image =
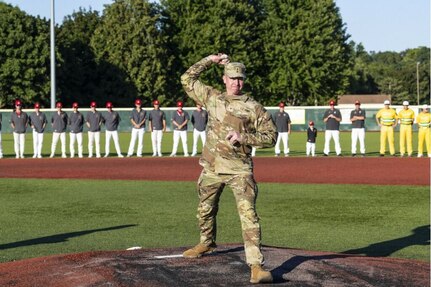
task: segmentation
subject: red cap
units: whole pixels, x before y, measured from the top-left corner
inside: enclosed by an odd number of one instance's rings
[[[35,103],[34,106],[35,109],[40,109],[40,104],[39,103]]]
[[[153,105],[159,105],[160,104],[158,100],[154,100],[153,103]]]
[[[79,106],[77,102],[75,102],[72,104],[72,108],[78,108]]]
[[[177,101],[177,107],[183,107],[183,102],[181,101]]]
[[[309,121],[309,125],[312,126],[314,126],[314,122],[313,121]]]
[[[56,108],[62,108],[62,103],[61,102],[57,102],[56,104]]]
[[[15,100],[15,106],[21,106],[22,104],[20,100]]]
[[[335,101],[333,100],[332,99],[329,103],[330,107],[331,106],[335,105]]]
[[[106,104],[106,108],[112,108],[113,106],[112,102],[109,102],[109,100]]]
[[[355,105],[361,105],[360,101],[358,100],[356,100],[355,103]]]
[[[90,107],[97,107],[97,105],[95,101],[93,101],[90,103]]]
[[[135,105],[141,105],[142,103],[143,102],[139,99],[136,99],[135,101]]]
[[[285,103],[284,102],[280,102],[279,105],[279,107],[285,107]]]

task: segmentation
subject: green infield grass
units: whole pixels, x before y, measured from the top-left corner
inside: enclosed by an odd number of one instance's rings
[[[292,132],[289,139],[290,156],[305,156],[306,132]],[[380,132],[366,132],[366,156],[378,156],[380,145]],[[5,157],[15,157],[13,139],[12,134],[2,134],[3,146],[3,152]],[[340,132],[340,142],[343,155],[351,155],[351,132]],[[172,133],[168,132],[164,134],[162,142],[162,151],[165,155],[169,155],[172,150]],[[119,133],[120,145],[123,155],[127,155],[131,134],[123,132]],[[143,156],[152,156],[151,134],[147,131],[144,136],[144,147]],[[42,152],[46,158],[51,152],[52,134],[47,132],[44,137],[44,142]],[[25,153],[26,157],[31,157],[33,153],[32,134],[27,132],[26,136]],[[323,155],[324,139],[324,132],[319,131],[316,145],[316,155]],[[257,149],[256,156],[274,156],[274,148]],[[84,155],[88,155],[88,142],[87,133],[83,132],[83,149]],[[192,136],[192,132],[188,132],[188,150],[191,155],[193,141]],[[102,157],[105,153],[105,135],[102,131],[101,136],[101,149]],[[414,155],[417,155],[417,134],[414,132],[413,141],[413,147]],[[399,151],[399,133],[395,132],[395,147],[397,154]],[[110,152],[110,156],[116,156],[115,148],[111,139]],[[56,155],[61,156],[60,140],[56,147]],[[67,132],[66,147],[67,154],[69,157],[69,135]],[[182,143],[180,142],[177,155],[183,155]],[[335,150],[333,141],[331,140],[331,155],[335,155]],[[199,140],[198,149],[199,153],[201,150],[201,143]],[[389,154],[387,143],[386,153]],[[356,152],[359,152],[359,144]],[[136,154],[136,144],[135,146],[135,156]]]
[[[194,182],[158,182],[117,180],[35,179],[0,179],[0,201],[2,205],[0,216],[0,262],[58,254],[103,250],[124,250],[132,246],[153,247],[177,247],[195,245],[199,240],[196,215],[197,199]],[[429,261],[429,186],[385,186],[353,185],[269,184],[259,184],[257,208],[261,220],[263,244],[284,247],[323,251],[344,252],[374,256],[388,256]],[[221,199],[218,220],[218,243],[242,243],[240,224],[231,190],[227,187]]]

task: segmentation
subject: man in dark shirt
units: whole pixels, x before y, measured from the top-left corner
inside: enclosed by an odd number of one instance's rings
[[[192,113],[191,119],[191,123],[192,123],[194,128],[193,131],[193,141],[192,156],[196,156],[197,152],[197,148],[199,137],[200,137],[202,142],[202,146],[204,146],[206,141],[206,127],[208,120],[208,114],[206,110],[202,109],[202,105],[198,103],[196,105],[197,109]]]
[[[86,118],[86,124],[88,128],[88,138],[89,142],[88,144],[89,156],[87,157],[91,158],[93,155],[93,144],[95,143],[96,154],[96,158],[100,158],[101,157],[100,150],[100,134],[101,126],[103,122],[103,117],[101,113],[96,110],[97,106],[96,102],[92,101],[90,104],[91,111],[87,113]]]
[[[25,134],[28,124],[28,115],[22,111],[22,102],[19,100],[15,100],[15,111],[11,113],[11,118],[10,123],[13,130],[14,142],[14,147],[16,158],[24,158],[25,140]]]
[[[334,108],[335,104],[335,101],[331,100],[329,104],[330,108],[326,110],[323,117],[323,121],[326,123],[325,138],[324,152],[324,156],[328,156],[330,149],[330,141],[332,137],[335,144],[335,149],[337,156],[341,156],[341,148],[339,138],[339,128],[342,118],[340,110]]]
[[[145,131],[146,115],[146,111],[141,108],[142,102],[140,99],[135,99],[135,107],[132,111],[130,116],[130,120],[132,125],[131,138],[127,155],[127,157],[133,156],[136,139],[138,139],[137,153],[137,157],[142,157],[143,145],[143,139]]]
[[[114,142],[114,146],[115,146],[118,157],[122,158],[123,156],[121,152],[119,141],[118,131],[117,131],[119,123],[120,123],[121,119],[118,113],[119,112],[113,111],[113,103],[108,101],[106,104],[106,107],[108,111],[104,116],[104,122],[106,129],[105,133],[106,137],[105,146],[105,157],[108,157],[110,152],[110,140],[112,136],[112,138]]]
[[[66,158],[66,130],[67,126],[68,118],[67,114],[63,111],[62,110],[62,105],[61,101],[56,103],[57,112],[53,114],[52,119],[51,117],[51,122],[53,130],[52,144],[51,149],[51,153],[50,158],[53,158],[55,154],[56,146],[59,138],[61,142],[61,146],[62,158]]]
[[[283,101],[279,105],[279,110],[280,111],[275,114],[275,122],[277,129],[278,134],[277,141],[275,147],[275,156],[279,156],[281,151],[280,148],[280,144],[283,140],[284,155],[287,157],[289,154],[288,140],[291,132],[291,122],[289,114],[284,111],[285,105]]]
[[[68,120],[68,124],[70,127],[70,157],[74,159],[75,153],[75,141],[77,142],[78,152],[78,157],[81,158],[83,157],[83,137],[82,135],[84,122],[84,118],[82,114],[78,111],[79,106],[77,102],[74,102],[72,105],[73,111],[70,115]]]
[[[357,100],[355,103],[355,109],[351,111],[350,118],[352,125],[351,139],[352,143],[351,146],[351,150],[352,156],[356,156],[357,142],[359,140],[361,156],[365,156],[365,125],[366,112],[360,108],[360,102]]]
[[[177,148],[178,148],[179,140],[181,137],[184,156],[189,157],[187,143],[187,124],[189,120],[189,116],[187,112],[183,110],[183,102],[178,100],[177,105],[177,111],[173,113],[172,118],[173,140],[173,147],[172,152],[170,156],[172,157],[176,156]]]
[[[43,141],[44,132],[47,122],[46,115],[42,112],[40,112],[40,105],[39,103],[35,103],[34,108],[35,111],[29,115],[29,123],[33,130],[33,158],[42,158],[41,154]]]
[[[153,103],[154,109],[150,111],[149,116],[150,127],[152,143],[153,155],[151,156],[157,156],[162,157],[161,146],[163,134],[166,130],[166,120],[165,113],[160,110],[160,104],[158,100],[154,100]]]

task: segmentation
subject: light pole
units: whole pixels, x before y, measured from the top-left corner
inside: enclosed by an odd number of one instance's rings
[[[416,65],[416,69],[417,85],[417,105],[421,104],[418,102],[420,101],[419,98],[419,68],[420,62],[417,62]]]
[[[51,9],[50,36],[50,42],[51,48],[50,46],[51,62],[51,109],[55,109],[55,101],[56,83],[55,78],[56,80],[55,71],[55,16],[54,1],[56,0],[51,0]]]

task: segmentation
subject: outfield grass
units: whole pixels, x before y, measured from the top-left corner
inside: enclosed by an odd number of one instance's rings
[[[2,205],[0,216],[0,262],[57,254],[99,250],[123,250],[131,246],[156,247],[174,247],[194,245],[198,240],[198,234],[196,214],[197,200],[194,182],[105,181],[98,180],[0,179],[0,201]],[[359,253],[371,256],[381,255],[429,261],[429,214],[429,187],[413,186],[311,185],[307,184],[259,184],[258,210],[263,228],[263,244],[303,249],[340,252],[355,249]],[[238,216],[230,189],[226,189],[221,199],[218,221],[218,243],[242,243]]]
[[[289,139],[290,156],[305,156],[306,132],[292,132]],[[367,156],[378,156],[380,144],[380,132],[366,132],[366,152]],[[13,142],[13,136],[10,134],[2,134],[3,144],[3,152],[5,157],[15,157]],[[340,141],[343,155],[350,155],[351,149],[351,132],[340,132]],[[168,132],[164,134],[162,142],[162,151],[165,155],[169,155],[172,150],[172,133]],[[128,149],[131,135],[130,133],[119,133],[120,142],[120,146],[123,154],[126,154]],[[42,153],[47,157],[51,153],[52,133],[47,133],[44,137],[44,141]],[[144,136],[144,156],[148,156],[152,155],[151,134],[147,131]],[[32,134],[27,132],[26,137],[25,153],[26,157],[31,157],[33,154]],[[316,144],[316,151],[317,155],[323,155],[324,139],[324,132],[319,132]],[[274,147],[267,149],[257,149],[257,156],[274,156]],[[84,154],[88,155],[88,139],[86,131],[83,135],[83,146]],[[188,150],[191,154],[193,141],[191,131],[188,134]],[[103,156],[105,150],[105,134],[101,132],[101,151]],[[395,132],[395,150],[399,153],[399,133]],[[414,132],[413,141],[413,147],[415,156],[417,152],[417,134]],[[112,156],[116,156],[115,148],[111,140],[110,150]],[[67,134],[66,147],[67,153],[69,156],[69,134]],[[56,154],[61,155],[60,143],[59,141],[56,148]],[[180,142],[178,149],[178,155],[182,155],[182,143]],[[335,154],[333,141],[331,141],[331,153]],[[200,153],[201,147],[201,142],[199,142],[198,150]],[[387,145],[387,154],[389,153]]]

